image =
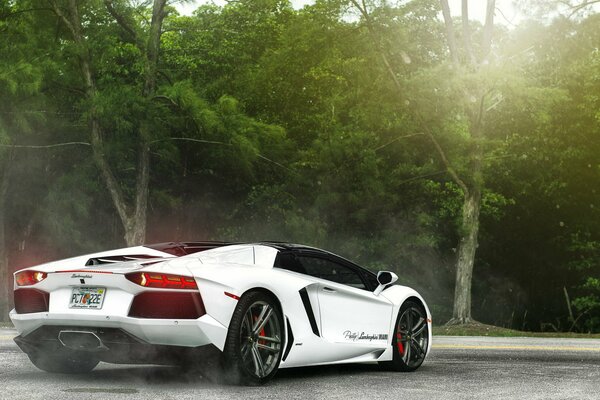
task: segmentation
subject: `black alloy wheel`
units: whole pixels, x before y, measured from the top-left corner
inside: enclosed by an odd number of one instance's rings
[[[426,313],[423,306],[413,301],[407,301],[402,306],[399,312],[394,335],[392,342],[393,348],[393,361],[381,363],[395,370],[407,372],[413,371],[420,367],[426,356],[429,343],[429,326]]]
[[[283,333],[283,322],[282,313],[278,304],[271,296],[262,292],[251,292],[244,295],[239,301],[232,318],[225,347],[224,355],[225,377],[229,382],[250,385],[260,385],[271,379],[275,374],[281,361],[284,338]]]

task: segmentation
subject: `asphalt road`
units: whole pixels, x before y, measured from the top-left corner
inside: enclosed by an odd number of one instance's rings
[[[376,365],[354,365],[281,370],[273,382],[263,387],[237,387],[216,385],[199,376],[186,374],[175,368],[147,366],[116,366],[102,363],[90,374],[71,376],[49,374],[37,370],[12,342],[14,331],[0,329],[0,399],[86,399],[262,399],[459,399],[600,399],[600,340],[566,339],[456,337],[435,337],[433,351],[421,368],[413,373],[382,372]]]

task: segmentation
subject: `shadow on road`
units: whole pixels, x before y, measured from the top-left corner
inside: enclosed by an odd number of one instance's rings
[[[196,370],[185,370],[179,367],[161,366],[138,366],[101,364],[98,368],[88,374],[71,375],[52,374],[38,370],[12,374],[13,379],[24,379],[29,380],[33,379],[39,382],[48,381],[68,381],[69,385],[101,386],[109,382],[113,385],[121,385],[125,386],[138,385],[152,386],[191,385],[195,387],[205,387],[226,386],[218,379],[204,375]],[[341,378],[356,375],[364,376],[374,374],[380,375],[386,372],[377,365],[355,364],[322,366],[283,369],[278,372],[275,378],[270,384],[275,384],[284,382],[287,384],[304,383],[308,380],[319,380],[330,377]]]

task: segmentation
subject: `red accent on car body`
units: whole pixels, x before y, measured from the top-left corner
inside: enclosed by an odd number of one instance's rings
[[[83,270],[73,270],[57,271],[54,273],[85,273],[104,274],[112,274],[114,273],[110,271],[90,270],[85,270],[81,269]]]
[[[234,294],[228,292],[224,292],[225,295],[232,298],[239,301],[240,297]]]

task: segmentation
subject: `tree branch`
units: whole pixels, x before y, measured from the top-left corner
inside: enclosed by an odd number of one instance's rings
[[[486,19],[483,32],[482,53],[482,63],[486,63],[488,59],[491,49],[491,45],[493,30],[494,20],[495,4],[495,0],[488,0],[487,2]]]
[[[181,137],[174,137],[172,138],[168,138],[155,140],[148,142],[148,146],[149,145],[160,142],[172,140],[188,141],[200,143],[211,144],[216,144],[220,145],[231,146],[231,145],[232,144],[218,141],[213,141],[200,139]]]
[[[389,61],[381,43],[378,39],[373,27],[371,17],[365,4],[364,0],[361,1],[362,4],[359,4],[357,0],[351,0],[351,2],[359,11],[363,17],[365,21],[368,30],[371,35],[374,42],[378,49],[383,62],[396,87],[400,93],[403,91],[402,85],[396,76],[395,72]]]
[[[164,11],[166,4],[166,0],[154,0],[152,15],[152,19],[147,43],[146,50],[146,54],[147,64],[145,74],[145,82],[143,92],[144,97],[151,96],[154,92],[156,84],[156,73],[158,61],[160,45],[160,41],[162,33],[162,25],[165,15]]]
[[[415,181],[420,179],[427,178],[435,176],[444,174],[448,172],[445,168],[444,170],[438,171],[437,172],[420,175],[401,181],[397,183],[398,186],[401,185]]]
[[[72,23],[64,14],[60,9],[60,8],[56,2],[51,0],[47,0],[50,6],[53,11],[62,21],[73,36],[74,40],[79,41],[77,37],[77,31]]]
[[[388,71],[400,93],[402,91],[402,87],[397,79],[394,71],[388,61],[384,51],[380,43],[376,38],[374,30],[372,26],[371,18],[369,14],[364,0],[359,3],[358,0],[350,0],[353,5],[357,8],[367,23],[367,27],[372,35],[375,42],[378,47]],[[436,139],[432,133],[428,132],[426,134],[433,143],[439,155],[446,170],[457,184],[462,189],[465,196],[469,195],[469,190],[466,184],[458,175],[451,165],[438,141]],[[440,0],[442,7],[447,31],[449,47],[454,64],[458,67],[459,63],[456,48],[456,43],[449,6],[447,0]],[[376,151],[384,147],[401,138],[397,138],[391,142],[379,147],[375,149]],[[404,137],[416,136],[424,133],[416,133]],[[426,130],[426,126],[423,122],[422,124]]]
[[[152,100],[163,100],[178,108],[181,108],[178,103],[173,100],[172,98],[165,95],[154,95],[152,98]]]
[[[393,143],[402,139],[416,136],[423,135],[425,134],[423,133],[415,133],[407,135],[397,137],[388,142],[373,149],[373,151],[378,151],[384,148]]]
[[[0,147],[11,148],[23,148],[40,149],[60,147],[64,146],[79,145],[91,146],[91,143],[85,142],[64,142],[66,143],[61,143],[46,145],[16,145],[0,144]]]
[[[470,192],[466,184],[458,175],[454,169],[451,165],[439,143],[432,133],[428,133],[427,135],[430,139],[434,145],[446,169],[452,178],[455,182],[463,191],[464,197],[468,196]]]
[[[138,161],[133,217],[129,222],[126,232],[126,241],[130,244],[142,244],[145,239],[146,229],[150,174],[150,147],[148,141],[152,130],[149,121],[143,119],[138,130]],[[162,30],[162,25],[165,15],[166,0],[153,0],[152,17],[146,46],[141,47],[145,52],[144,84],[142,94],[146,99],[150,99],[154,94],[156,87],[156,75]]]
[[[478,112],[476,122],[475,132],[477,138],[481,133],[481,129],[483,125],[483,121],[484,115],[486,111],[485,104],[485,100],[487,96],[487,94],[491,92],[492,91],[489,91],[481,96],[481,98],[479,104]]]
[[[459,65],[458,53],[457,49],[456,40],[450,9],[448,2],[448,0],[440,0],[444,22],[445,22],[446,31],[446,35],[449,49],[452,61],[455,66]]]
[[[0,15],[0,20],[4,20],[17,15],[29,12],[40,11],[55,11],[51,8],[48,8],[42,7],[40,8],[33,8],[18,10],[7,13]]]
[[[171,98],[167,96],[163,95],[156,95],[151,99],[154,100],[163,100],[167,102],[174,107],[180,110],[185,111],[180,105]],[[203,131],[193,115],[192,116],[191,114],[190,119],[193,123],[197,133],[201,135]],[[153,143],[155,142],[150,142]]]
[[[468,62],[474,65],[476,62],[473,52],[471,41],[471,34],[469,17],[468,8],[468,0],[462,0],[462,14],[463,38],[465,50],[466,55]]]
[[[175,137],[173,138],[168,138],[155,140],[148,143],[148,145],[160,142],[171,140],[187,141],[191,142],[207,144],[213,144],[227,146],[231,147],[233,145],[230,143],[200,139],[181,137]],[[284,165],[269,158],[265,156],[260,153],[256,153],[257,157],[274,164],[282,168],[292,172],[296,172],[295,171]]]
[[[122,222],[123,226],[127,226],[130,220],[127,209],[124,196],[116,178],[113,173],[108,162],[105,157],[100,125],[97,119],[95,110],[92,108],[89,119],[91,144],[92,147],[94,160],[104,180],[118,214]],[[81,70],[86,86],[86,96],[91,100],[95,95],[95,84],[90,65],[90,56],[85,45],[84,39],[81,33],[81,27],[76,0],[69,0],[70,14],[71,20],[66,16],[55,1],[51,0],[47,0],[53,9],[55,14],[59,17],[71,33],[74,41],[81,48],[79,57]]]
[[[600,3],[600,0],[584,0],[581,4],[578,5],[574,5],[567,3],[569,8],[573,11],[569,14],[568,18],[570,18],[578,12],[587,7],[594,4]]]
[[[497,11],[505,21],[505,22],[514,27],[518,26],[512,22],[512,21],[508,19],[504,13],[500,8],[496,8],[495,12],[496,11]]]
[[[123,15],[118,12],[115,7],[112,0],[104,0],[104,3],[109,13],[116,21],[121,27],[128,35],[131,41],[142,51],[144,51],[144,43],[139,39],[137,34],[135,30],[131,26]]]
[[[259,153],[257,153],[257,157],[258,157],[275,165],[279,167],[287,170],[291,172],[295,172],[295,171],[269,158]]]
[[[95,162],[101,173],[118,214],[124,227],[128,225],[130,219],[122,190],[107,161],[104,154],[104,147],[100,132],[100,128],[98,123],[93,116],[90,125],[93,154]]]

